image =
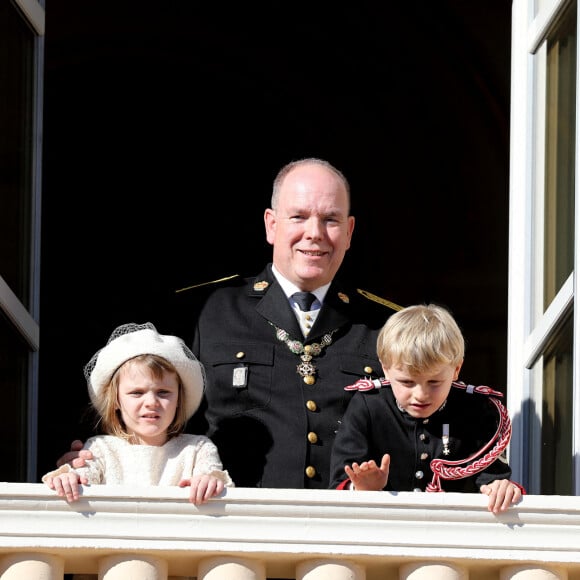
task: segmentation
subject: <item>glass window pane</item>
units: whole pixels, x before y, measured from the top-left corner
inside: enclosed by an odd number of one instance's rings
[[[574,260],[574,185],[576,78],[576,3],[573,3],[566,11],[549,41],[547,58],[546,175],[544,279],[544,309],[548,306],[572,271]]]
[[[569,317],[564,326],[560,329],[554,342],[543,357],[543,402],[542,415],[541,494],[573,495],[573,458],[572,453],[573,399],[572,395],[573,357],[573,330],[572,317]]]
[[[0,310],[0,392],[3,400],[6,404],[0,405],[0,458],[0,481],[26,482],[27,424],[27,372],[29,353],[29,347],[3,313]]]
[[[32,136],[33,85],[32,81],[34,46],[34,35],[10,1],[0,0],[0,84],[2,95],[0,102],[0,273],[20,301],[29,309],[31,201],[32,197],[31,186],[33,141]]]

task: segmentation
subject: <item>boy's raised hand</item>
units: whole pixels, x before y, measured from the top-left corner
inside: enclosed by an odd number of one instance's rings
[[[390,454],[384,454],[379,467],[374,460],[366,461],[359,464],[355,462],[352,466],[346,465],[345,470],[346,474],[351,481],[355,490],[380,491],[386,486],[388,479],[390,463]]]

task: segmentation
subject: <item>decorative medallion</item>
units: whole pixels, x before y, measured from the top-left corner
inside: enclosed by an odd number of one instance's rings
[[[347,304],[350,302],[350,298],[345,294],[341,292],[339,292],[338,295],[339,299],[344,303]]]
[[[288,332],[270,323],[275,328],[277,339],[285,343],[291,352],[300,356],[301,361],[296,368],[298,374],[302,377],[305,384],[312,385],[316,383],[316,374],[317,370],[313,360],[313,358],[321,354],[324,348],[332,343],[332,336],[337,329],[334,330],[324,335],[319,343],[304,344],[298,340],[291,339]]]

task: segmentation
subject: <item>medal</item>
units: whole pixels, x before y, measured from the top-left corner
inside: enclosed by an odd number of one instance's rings
[[[311,385],[315,384],[317,370],[312,358],[319,355],[325,347],[332,343],[332,335],[336,330],[326,334],[322,338],[320,343],[313,343],[305,345],[301,341],[291,339],[288,332],[270,323],[276,330],[276,335],[277,339],[286,344],[291,352],[300,356],[301,361],[296,368],[297,372],[303,379],[304,383]]]

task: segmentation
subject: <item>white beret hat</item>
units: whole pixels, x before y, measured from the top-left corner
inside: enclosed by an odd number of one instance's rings
[[[150,354],[157,355],[169,361],[175,368],[184,386],[184,405],[187,417],[191,417],[199,407],[203,394],[205,379],[204,368],[180,337],[159,334],[152,323],[147,322],[143,324],[130,323],[119,326],[112,333],[105,347],[96,352],[84,369],[84,374],[87,381],[89,394],[94,406],[98,408],[98,396],[102,389],[108,384],[116,370],[125,362],[137,356],[144,354]]]

